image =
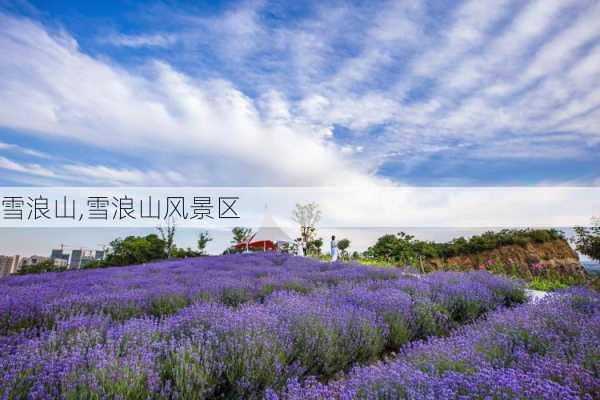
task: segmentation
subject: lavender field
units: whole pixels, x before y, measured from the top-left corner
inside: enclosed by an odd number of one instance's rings
[[[306,258],[259,254],[196,258],[120,268],[13,277],[0,280],[0,399],[204,399],[267,398],[271,399],[336,398],[426,399],[449,398],[597,398],[600,391],[600,297],[583,289],[562,293],[540,303],[520,305],[526,299],[521,283],[484,272],[457,273],[446,272],[417,277],[400,270],[334,263],[322,263]]]

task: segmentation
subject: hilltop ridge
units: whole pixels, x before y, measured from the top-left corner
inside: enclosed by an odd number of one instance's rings
[[[514,244],[501,246],[495,249],[482,251],[445,258],[437,257],[429,258],[424,261],[424,268],[428,271],[444,269],[484,269],[493,270],[503,268],[506,272],[526,278],[531,278],[536,276],[553,277],[570,277],[577,280],[586,278],[587,273],[580,260],[578,255],[571,247],[565,239],[560,238],[540,243],[532,241],[522,245]]]

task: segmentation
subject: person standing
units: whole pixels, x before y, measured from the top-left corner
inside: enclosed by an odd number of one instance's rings
[[[298,238],[296,241],[297,247],[297,254],[300,256],[305,257],[306,255],[306,248],[304,240],[302,238]]]
[[[332,235],[331,240],[331,261],[333,262],[337,261],[338,257],[338,254],[337,243],[335,239],[335,235]]]

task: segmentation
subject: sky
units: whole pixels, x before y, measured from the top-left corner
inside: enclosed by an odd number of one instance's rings
[[[600,2],[581,0],[418,1],[296,2],[273,1],[202,2],[154,1],[0,1],[0,186],[359,186],[382,185],[447,186],[600,186]]]

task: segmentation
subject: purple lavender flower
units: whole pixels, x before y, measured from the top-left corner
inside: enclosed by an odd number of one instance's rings
[[[564,339],[555,347],[552,335],[527,336],[527,320],[515,310],[510,327],[495,315],[485,326],[487,336],[445,342],[434,338],[493,309],[519,301],[520,283],[484,273],[439,273],[418,278],[399,270],[320,262],[306,258],[259,255],[235,255],[170,261],[120,268],[12,277],[0,280],[0,398],[124,398],[257,398],[277,396],[287,386],[284,396],[314,398],[337,396],[341,398],[369,397],[377,380],[385,381],[375,392],[378,396],[431,397],[454,387],[442,379],[437,386],[426,386],[431,374],[454,374],[464,372],[496,374],[499,368],[512,368],[532,378],[533,395],[549,371],[561,378],[549,393],[571,396],[567,389],[589,394],[596,387],[598,346],[593,336],[579,334],[584,327],[578,316],[585,313],[587,324],[598,323],[597,302],[585,292],[566,294],[561,307],[540,306],[537,330],[549,329]],[[372,377],[365,378],[352,372],[349,379],[326,385],[308,377],[333,378],[358,366],[375,363],[389,351],[401,351],[403,359],[389,369],[386,364],[374,364]],[[471,386],[484,393],[487,387],[468,376],[455,383],[459,391]],[[541,357],[553,366],[542,369],[531,367],[533,357]],[[431,340],[410,346],[411,341],[432,336]],[[497,379],[508,379],[514,375],[500,371]],[[565,323],[551,322],[559,312]],[[387,378],[388,371],[396,371],[395,378]],[[495,320],[503,328],[493,329]],[[432,355],[427,346],[436,348]]]

